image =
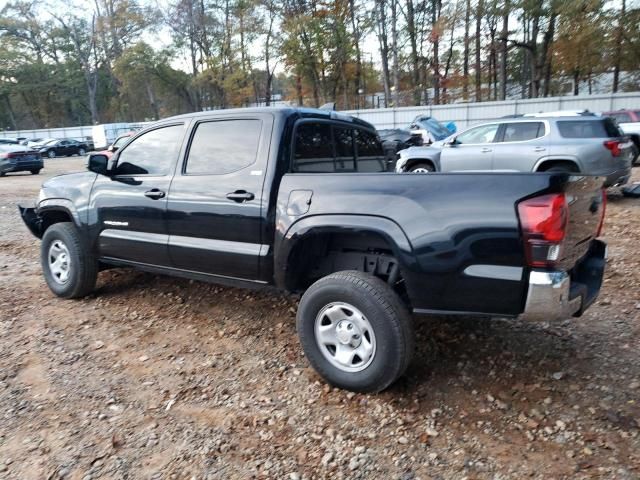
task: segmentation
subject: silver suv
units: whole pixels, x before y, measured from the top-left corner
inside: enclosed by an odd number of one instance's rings
[[[629,181],[633,154],[632,144],[611,118],[597,116],[567,116],[563,117],[526,117],[502,119],[475,126],[425,147],[413,147],[400,151],[395,171],[416,173],[466,171],[562,171],[607,176],[605,186],[621,185]]]

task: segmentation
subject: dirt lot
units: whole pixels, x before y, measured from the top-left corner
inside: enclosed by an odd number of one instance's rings
[[[83,168],[81,159],[47,160],[42,176],[10,175],[0,181],[0,479],[176,478],[211,479],[244,478],[360,478],[365,479],[492,478],[640,478],[640,261],[640,201],[610,194],[605,233],[609,242],[609,265],[601,298],[582,318],[551,325],[502,320],[416,318],[418,351],[407,377],[381,395],[357,395],[329,388],[312,371],[301,354],[295,332],[295,299],[116,269],[100,275],[96,294],[77,302],[54,299],[40,276],[38,241],[30,235],[17,216],[16,203],[35,199],[43,177]]]

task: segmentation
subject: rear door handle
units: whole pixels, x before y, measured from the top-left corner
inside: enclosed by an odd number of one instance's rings
[[[481,152],[485,153],[493,151],[491,150],[493,149],[486,147],[485,147],[481,149]]]
[[[150,190],[145,192],[144,195],[147,197],[155,200],[163,198],[165,196],[165,192],[160,190],[156,188]]]
[[[535,147],[534,150],[536,152],[541,152],[546,150],[546,148],[544,147]]]
[[[253,193],[247,192],[244,190],[237,190],[237,191],[229,193],[225,196],[229,199],[234,201],[238,203],[241,203],[247,201],[253,200],[255,197]]]

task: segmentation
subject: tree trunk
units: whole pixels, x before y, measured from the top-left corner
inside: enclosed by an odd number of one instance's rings
[[[433,0],[432,11],[432,28],[433,50],[433,80],[434,96],[433,103],[437,105],[440,103],[440,75],[439,52],[439,33],[437,30],[437,24],[440,15],[441,1],[439,0]]]
[[[304,103],[302,89],[302,79],[300,73],[296,74],[296,92],[298,100],[298,105],[303,107]]]
[[[479,103],[481,100],[481,89],[482,85],[481,68],[481,25],[483,14],[484,16],[483,0],[478,0],[478,3],[476,13],[476,21],[475,44],[475,100]]]
[[[410,52],[412,74],[413,100],[414,105],[417,106],[421,104],[421,93],[419,85],[420,83],[420,70],[417,44],[415,18],[415,12],[413,2],[413,0],[407,0],[406,4],[407,18],[407,31],[409,38],[411,53]]]
[[[502,26],[501,39],[500,71],[499,73],[500,81],[500,87],[499,100],[506,100],[507,84],[507,67],[508,45],[509,0],[504,0],[504,7],[502,20],[503,20]]]
[[[471,9],[470,0],[466,0],[465,13],[464,38],[463,68],[463,97],[464,101],[468,101],[469,97],[469,67],[470,45],[470,17]]]
[[[386,5],[385,0],[376,0],[376,6],[378,11],[377,20],[377,36],[378,36],[381,59],[383,77],[384,93],[385,91],[384,104],[385,108],[388,107],[389,99],[391,97],[390,86],[390,81],[388,59],[389,48],[388,43],[386,20]]]
[[[394,88],[393,95],[393,106],[397,108],[399,105],[398,101],[399,97],[399,75],[398,52],[397,20],[397,0],[391,0],[392,30],[392,59],[393,63],[392,67],[393,71],[393,84]]]
[[[622,48],[624,33],[624,22],[627,21],[626,16],[626,0],[622,0],[621,12],[618,18],[618,27],[616,33],[615,42],[614,65],[613,85],[612,88],[613,93],[617,93],[619,88],[619,80],[621,64]]]
[[[356,21],[355,4],[355,0],[349,0],[351,22],[354,36],[354,40],[356,56],[356,72],[355,81],[356,103],[356,108],[360,108],[360,99],[361,93],[367,94],[361,91],[362,66],[360,46],[360,32],[358,24]]]

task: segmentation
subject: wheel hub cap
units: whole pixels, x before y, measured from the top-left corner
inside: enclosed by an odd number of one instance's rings
[[[48,258],[49,269],[53,278],[57,283],[62,284],[66,283],[69,279],[71,266],[71,260],[69,251],[65,244],[60,240],[55,240],[51,245],[49,249]]]
[[[333,366],[343,371],[350,372],[360,371],[369,366],[375,356],[376,342],[372,325],[368,320],[356,307],[344,302],[336,302],[325,306],[317,315],[315,323],[315,336],[317,344],[323,355]]]

